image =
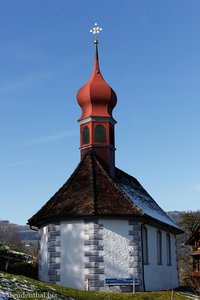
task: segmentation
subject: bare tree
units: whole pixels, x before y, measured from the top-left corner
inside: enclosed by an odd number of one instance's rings
[[[4,246],[8,246],[16,248],[21,249],[22,245],[21,240],[20,240],[17,227],[13,224],[9,223],[9,221],[0,221],[0,243],[4,245]]]
[[[187,285],[192,271],[192,266],[193,266],[191,253],[192,255],[192,250],[190,246],[186,245],[186,242],[195,230],[200,223],[200,211],[191,211],[187,212],[181,212],[177,222],[178,224],[184,232],[184,233],[178,236],[177,239],[178,260],[179,264],[179,268],[180,272],[179,272],[181,284],[183,285]]]

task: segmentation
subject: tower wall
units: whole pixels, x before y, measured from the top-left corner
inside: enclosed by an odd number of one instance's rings
[[[113,118],[95,117],[91,117],[80,121],[80,155],[82,160],[88,152],[92,151],[100,161],[102,165],[111,176],[114,177],[115,167],[115,139],[114,126],[116,122]]]

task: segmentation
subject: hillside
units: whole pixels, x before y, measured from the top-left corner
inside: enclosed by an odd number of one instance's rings
[[[38,232],[30,229],[30,226],[26,225],[20,225],[12,223],[11,223],[7,220],[0,220],[0,228],[8,228],[16,232],[21,240],[26,241],[33,241],[38,240]]]
[[[63,300],[61,299],[70,300],[94,300],[92,299],[101,300],[126,300],[130,299],[135,300],[168,300],[172,299],[170,291],[162,292],[139,293],[131,294],[133,293],[123,294],[99,293],[93,292],[79,291],[74,289],[66,288],[52,284],[46,283],[31,279],[27,277],[8,274],[9,273],[0,272],[0,300],[9,299],[11,300],[23,298],[24,299],[52,299]],[[189,299],[187,296],[178,292],[174,292],[174,296],[173,300],[184,300]]]

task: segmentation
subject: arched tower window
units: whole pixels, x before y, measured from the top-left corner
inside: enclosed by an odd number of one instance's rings
[[[157,231],[157,264],[160,265],[162,264],[162,235],[161,231]]]
[[[98,124],[95,128],[95,142],[106,142],[106,130],[104,126],[100,124]]]
[[[167,258],[167,265],[169,265],[170,267],[171,263],[171,241],[170,236],[168,233],[166,236],[166,244]]]
[[[90,142],[90,138],[89,127],[88,126],[84,126],[82,133],[82,144],[88,144]]]
[[[114,134],[114,129],[113,125],[110,124],[109,128],[110,130],[110,144],[114,146],[115,145]]]
[[[143,258],[143,262],[144,264],[148,264],[149,263],[148,258],[148,233],[147,228],[143,226],[142,229],[142,244]]]

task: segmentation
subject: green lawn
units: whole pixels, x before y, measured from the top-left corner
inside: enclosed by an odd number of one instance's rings
[[[90,292],[76,290],[74,289],[66,288],[56,285],[42,282],[19,275],[13,275],[8,273],[0,272],[0,297],[2,293],[9,293],[10,299],[20,299],[20,294],[22,299],[47,299],[47,296],[52,296],[52,299],[58,300],[62,299],[71,300],[94,300],[92,299],[101,300],[116,300],[120,299],[151,300],[171,300],[171,293],[167,291],[163,292],[151,292],[139,293],[131,294],[133,293],[123,294],[118,294]],[[175,292],[173,300],[183,300],[190,299],[185,296],[179,293]]]

